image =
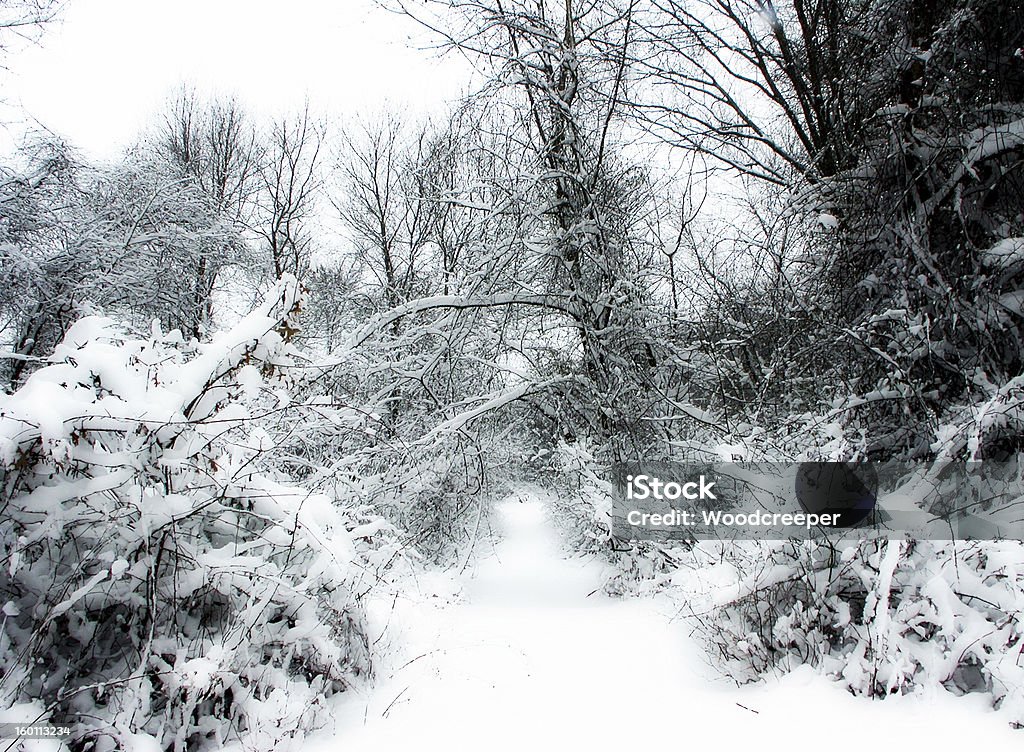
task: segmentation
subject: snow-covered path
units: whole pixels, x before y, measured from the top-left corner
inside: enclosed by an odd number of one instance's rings
[[[738,689],[715,679],[685,623],[671,618],[672,605],[659,599],[614,600],[599,591],[604,572],[596,561],[567,557],[548,520],[542,499],[509,500],[502,508],[505,538],[462,585],[442,577],[422,577],[417,595],[379,604],[375,620],[379,650],[390,657],[372,690],[350,692],[338,702],[334,723],[302,747],[316,752],[390,750],[620,750],[641,745],[711,745],[716,749],[806,749],[819,746],[828,750],[899,749],[924,742],[927,749],[1016,749],[1024,740],[978,698],[955,698],[941,691],[925,697],[894,698],[883,703],[854,698],[808,670],[760,685]]]

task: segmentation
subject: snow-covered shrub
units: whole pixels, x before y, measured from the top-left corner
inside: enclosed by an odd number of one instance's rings
[[[574,550],[590,552],[605,557],[612,565],[613,573],[602,587],[606,593],[613,595],[635,594],[655,590],[670,581],[670,574],[677,564],[675,551],[655,542],[620,539],[614,536],[612,522],[614,491],[610,477],[611,471],[597,460],[591,444],[584,439],[571,442],[561,441],[553,452],[549,467],[550,479],[554,492],[552,513],[563,534]]]
[[[958,541],[918,540],[908,534],[903,541],[867,541],[833,546],[811,542],[734,542],[707,556],[696,550],[688,563],[698,570],[695,578],[717,583],[711,608],[694,608],[698,625],[727,674],[741,682],[808,662],[847,686],[854,693],[877,697],[914,691],[916,687],[941,685],[955,692],[987,692],[1015,723],[1024,723],[1024,625],[1020,622],[1024,601],[1024,543],[1017,541]],[[931,462],[919,466],[920,489],[880,498],[882,510],[905,511],[900,505],[909,504],[940,515],[951,498],[969,508],[980,500],[978,488],[957,474],[943,476],[946,464],[1008,458],[1016,454],[1022,427],[1022,382],[1019,376],[994,385],[979,368],[971,377],[971,400],[934,413],[930,436],[920,424],[913,430],[927,439]],[[863,408],[900,396],[881,390],[837,397],[823,414],[792,415],[784,427],[769,432],[778,455],[799,460],[861,461],[870,456],[874,426]],[[991,495],[984,502],[985,517],[1001,524],[1020,518],[1014,507],[1023,486],[1014,462],[988,464]]]
[[[611,538],[612,510],[612,485],[604,476],[604,469],[596,458],[594,449],[585,438],[574,441],[560,441],[555,449],[550,467],[559,495],[560,502],[556,511],[575,535],[581,548],[604,547]]]
[[[277,440],[288,449],[286,466],[293,474],[303,474],[305,465],[330,470],[315,473],[321,482],[329,475],[339,489],[397,527],[417,555],[439,564],[457,560],[487,526],[490,501],[507,495],[514,458],[521,456],[515,436],[515,425],[500,419],[482,419],[467,426],[433,428],[424,414],[422,397],[409,389],[399,410],[392,409],[392,390],[399,377],[382,387],[373,369],[385,370],[372,347],[333,352],[330,368],[316,367],[314,376],[306,376],[296,392],[331,387],[334,416],[344,409],[344,428],[333,427],[325,421],[280,435]],[[342,405],[360,405],[359,410]]]
[[[876,697],[911,692],[917,687],[941,685],[956,693],[987,692],[1017,725],[1024,722],[1024,544],[1019,541],[944,541],[885,540],[861,542],[839,550],[815,542],[777,542],[735,546],[727,551],[728,565],[741,575],[716,594],[716,608],[699,622],[725,672],[742,682],[771,671],[785,671],[803,663],[813,664],[857,694]]]
[[[326,698],[372,669],[359,598],[394,555],[390,525],[362,511],[333,485],[318,493],[296,484],[278,469],[276,438],[302,425],[288,422],[305,411],[344,424],[347,415],[327,404],[295,405],[289,403],[289,368],[298,354],[290,342],[302,304],[297,282],[286,278],[272,291],[264,305],[207,344],[184,343],[177,331],[136,340],[109,319],[89,316],[75,323],[49,360],[14,394],[0,397],[0,667],[0,708],[33,703],[44,717],[75,724],[74,749],[122,750],[147,737],[163,750],[280,749],[285,741],[322,721]]]
[[[478,442],[480,436],[451,436],[435,445],[378,452],[376,458],[368,458],[363,466],[375,473],[367,499],[374,511],[392,522],[405,533],[418,554],[436,564],[451,564],[472,546],[489,511],[489,499],[493,496],[483,450]]]

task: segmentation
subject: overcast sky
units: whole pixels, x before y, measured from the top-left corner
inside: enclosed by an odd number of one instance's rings
[[[201,91],[237,94],[248,107],[260,113],[280,113],[300,106],[306,95],[319,111],[339,115],[391,106],[429,112],[463,91],[469,76],[465,64],[455,57],[440,59],[432,52],[419,49],[428,41],[412,22],[377,8],[371,0],[293,0],[289,3],[260,0],[70,0],[58,23],[49,28],[40,45],[20,50],[8,62],[9,71],[0,72],[9,139],[20,132],[21,112],[61,135],[93,157],[112,158],[128,145],[183,82],[194,85]]]

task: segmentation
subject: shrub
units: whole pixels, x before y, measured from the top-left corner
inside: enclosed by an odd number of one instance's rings
[[[912,692],[917,686],[942,685],[955,693],[986,692],[1016,725],[1024,724],[1024,623],[1024,545],[1019,541],[863,541],[839,551],[814,542],[763,543],[729,548],[730,564],[742,574],[731,588],[719,593],[716,607],[700,626],[722,668],[740,682],[774,670],[786,671],[801,663],[813,664],[856,694],[875,697]]]
[[[15,394],[0,397],[0,558],[0,624],[0,707],[33,707],[45,718],[74,723],[73,749],[127,749],[146,736],[165,750],[240,748],[268,750],[319,722],[326,699],[372,668],[359,598],[392,555],[390,527],[332,491],[318,493],[295,484],[275,466],[275,418],[306,407],[288,404],[289,369],[297,353],[290,342],[302,304],[297,283],[286,278],[272,291],[264,305],[207,344],[185,344],[177,331],[138,340],[108,319],[90,316],[75,323],[49,360]]]

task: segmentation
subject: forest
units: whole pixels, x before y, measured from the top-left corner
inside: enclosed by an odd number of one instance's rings
[[[389,108],[332,121],[311,101],[287,116],[264,118],[231,94],[181,84],[118,160],[96,162],[47,129],[30,132],[0,166],[0,720],[70,722],[69,751],[288,749],[322,726],[334,700],[375,679],[379,658],[369,605],[410,571],[465,570],[484,547],[498,502],[526,487],[546,493],[571,549],[609,567],[601,592],[622,600],[675,589],[682,578],[726,566],[733,577],[709,609],[690,609],[679,640],[694,630],[716,672],[742,684],[809,666],[855,696],[882,699],[928,687],[980,697],[1010,726],[1024,727],[1024,546],[1020,540],[924,540],[909,535],[855,541],[840,550],[816,540],[655,543],[617,538],[610,522],[615,466],[648,460],[911,463],[930,479],[950,462],[1016,463],[1024,447],[1024,4],[1019,0],[381,0],[381,11],[415,24],[430,44],[422,56],[459,56],[474,75],[440,118]],[[24,40],[44,45],[64,6],[53,0],[0,0],[0,57]],[[1016,469],[1008,509],[1024,497],[1024,479]]]

